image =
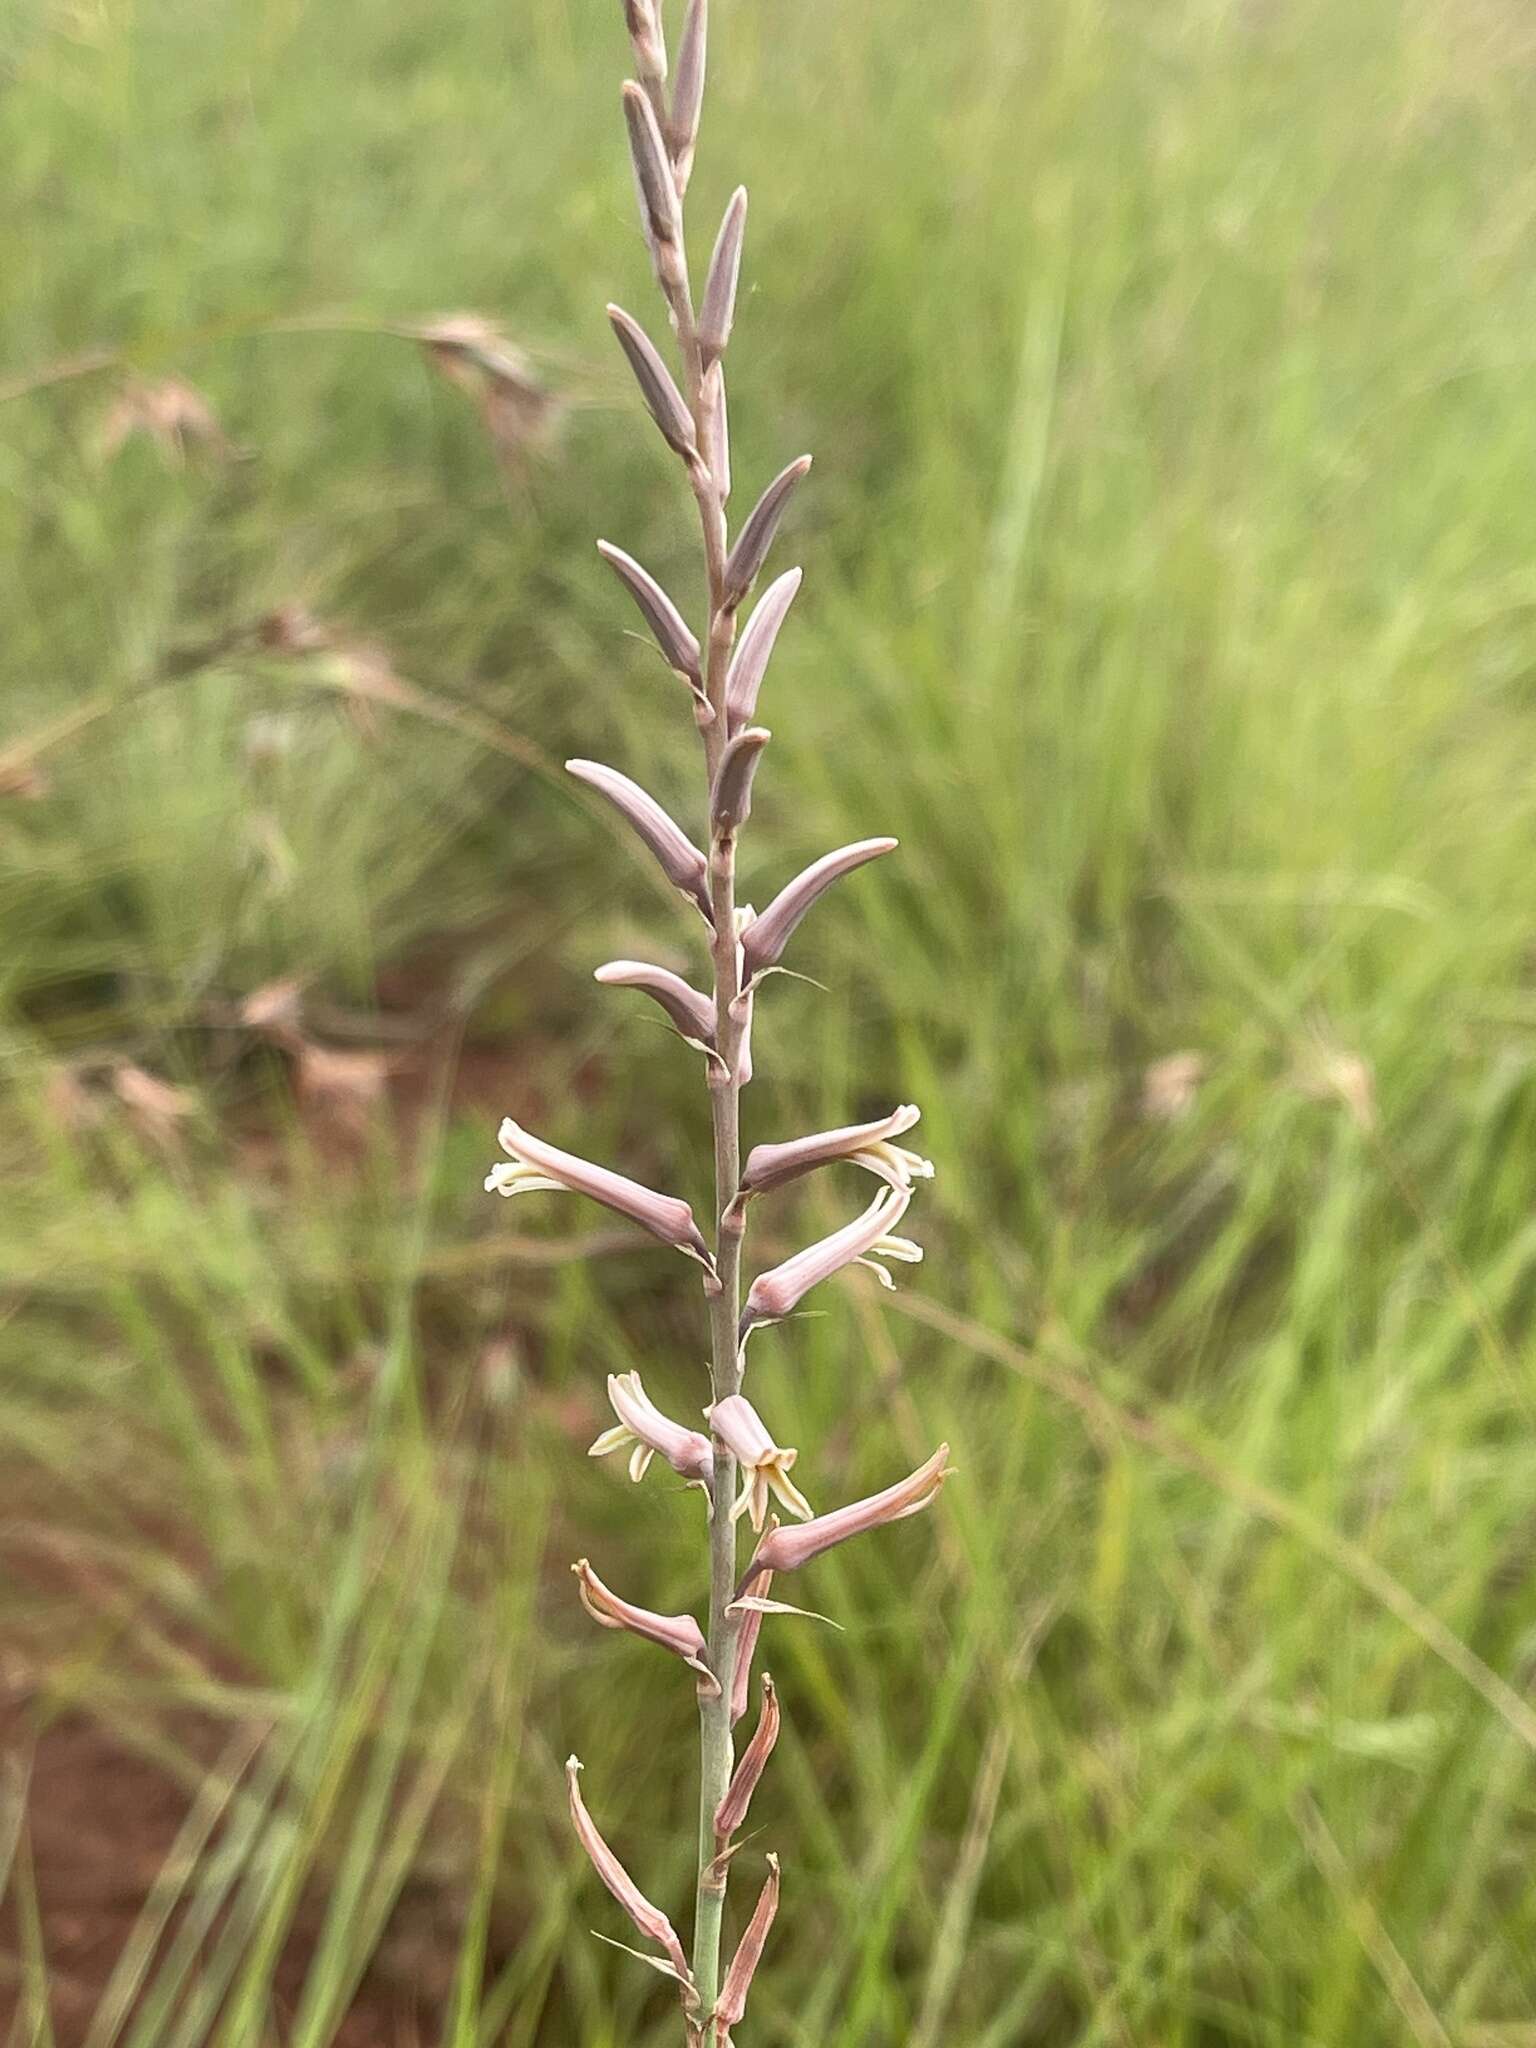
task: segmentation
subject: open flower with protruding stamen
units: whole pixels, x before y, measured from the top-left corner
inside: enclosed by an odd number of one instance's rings
[[[533,1136],[508,1117],[500,1125],[498,1140],[511,1161],[494,1165],[485,1180],[485,1191],[507,1196],[542,1190],[581,1194],[632,1220],[661,1241],[697,1260],[713,1277],[715,1264],[687,1202],[662,1194],[613,1171],[570,1154]]]
[[[850,1265],[859,1264],[875,1272],[886,1287],[894,1287],[894,1281],[878,1259],[889,1258],[908,1263],[921,1262],[923,1249],[913,1241],[893,1234],[895,1224],[901,1220],[911,1200],[910,1189],[883,1188],[860,1218],[757,1277],[748,1291],[738,1330],[743,1342],[755,1326],[788,1316],[807,1292],[822,1281]]]
[[[706,1660],[707,1644],[699,1624],[692,1615],[667,1616],[633,1605],[613,1593],[597,1575],[585,1557],[571,1567],[578,1581],[581,1602],[590,1616],[603,1627],[630,1631],[676,1654],[698,1675],[700,1695],[709,1698],[719,1697],[720,1687]]]
[[[620,1421],[602,1433],[589,1448],[589,1456],[599,1457],[630,1447],[629,1474],[634,1482],[641,1480],[654,1455],[659,1455],[691,1484],[703,1486],[707,1494],[714,1463],[711,1442],[701,1433],[674,1422],[659,1410],[645,1393],[638,1370],[607,1377],[608,1398]]]
[[[738,1202],[793,1181],[823,1165],[844,1161],[865,1168],[899,1192],[910,1190],[915,1179],[933,1177],[933,1164],[916,1152],[891,1142],[918,1123],[921,1112],[915,1105],[902,1105],[882,1120],[822,1132],[779,1143],[754,1146],[741,1175]]]
[[[776,1446],[753,1405],[738,1393],[721,1400],[704,1410],[715,1434],[732,1453],[740,1466],[741,1492],[730,1513],[733,1523],[747,1513],[755,1532],[763,1530],[770,1490],[791,1514],[802,1520],[810,1520],[814,1511],[788,1476],[799,1455],[797,1449]]]
[[[736,1592],[737,1600],[765,1574],[796,1569],[838,1544],[865,1531],[903,1519],[928,1507],[949,1475],[949,1446],[943,1443],[922,1466],[902,1480],[879,1493],[796,1526],[779,1526],[762,1538]]]

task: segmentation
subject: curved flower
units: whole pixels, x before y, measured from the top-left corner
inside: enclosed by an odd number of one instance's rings
[[[566,1763],[570,1811],[576,1834],[601,1879],[639,1931],[663,1949],[669,1958],[670,1970],[684,1987],[692,1984],[691,1973],[678,1936],[666,1915],[641,1892],[591,1820],[580,1791],[578,1779],[583,1766],[573,1754]]]
[[[766,1515],[770,1490],[791,1514],[802,1520],[809,1520],[814,1512],[788,1476],[798,1457],[798,1450],[776,1446],[753,1405],[743,1396],[736,1393],[704,1410],[714,1433],[736,1458],[741,1470],[741,1492],[730,1513],[733,1523],[747,1513],[754,1531],[762,1532]]]
[[[795,877],[744,930],[742,936],[742,958],[745,977],[743,995],[779,961],[793,933],[814,903],[836,880],[896,848],[898,840],[884,836],[850,844],[826,854]]]
[[[933,1164],[916,1152],[891,1142],[919,1122],[921,1111],[911,1104],[900,1106],[883,1119],[815,1134],[780,1143],[754,1146],[741,1173],[739,1201],[793,1181],[823,1165],[843,1161],[866,1168],[899,1192],[910,1190],[914,1179],[933,1177]]]
[[[759,1324],[779,1320],[791,1313],[805,1294],[822,1281],[853,1263],[875,1272],[886,1287],[895,1287],[890,1274],[876,1262],[883,1257],[909,1263],[921,1262],[922,1248],[911,1240],[891,1234],[910,1204],[910,1189],[883,1188],[861,1217],[755,1278],[748,1292],[738,1328],[742,1341]]]
[[[708,1438],[671,1420],[649,1400],[637,1370],[623,1374],[608,1376],[607,1386],[610,1402],[620,1421],[605,1431],[590,1446],[588,1456],[600,1457],[630,1446],[629,1475],[637,1483],[644,1475],[654,1455],[659,1455],[690,1483],[707,1487],[713,1471],[713,1452]]]
[[[533,1136],[508,1117],[500,1126],[498,1140],[512,1162],[495,1164],[485,1179],[485,1190],[507,1196],[540,1190],[579,1193],[632,1220],[661,1241],[697,1260],[714,1279],[715,1264],[686,1201],[666,1196],[613,1171],[567,1153]]]
[[[603,985],[635,988],[646,994],[664,1010],[685,1042],[710,1054],[716,1049],[716,1016],[713,1002],[670,969],[644,962],[621,960],[607,963],[594,971],[594,978]]]
[[[944,1442],[924,1464],[902,1480],[879,1493],[794,1527],[781,1526],[762,1538],[736,1592],[737,1600],[762,1575],[795,1569],[851,1537],[920,1512],[935,1498],[949,1474],[949,1446]]]
[[[716,2031],[716,2048],[733,2048],[732,2030],[743,2018],[749,1991],[777,1911],[780,1887],[780,1869],[778,1857],[770,1853],[767,1857],[769,1875],[760,1893],[757,1904],[727,1972],[713,2017]]]
[[[584,1557],[571,1566],[578,1581],[581,1602],[590,1616],[601,1626],[635,1633],[680,1657],[697,1674],[701,1696],[711,1698],[718,1697],[721,1689],[707,1662],[707,1643],[697,1620],[691,1615],[667,1616],[633,1605],[613,1593],[598,1576]]]

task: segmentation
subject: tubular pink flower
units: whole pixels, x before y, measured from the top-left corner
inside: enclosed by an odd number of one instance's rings
[[[671,1420],[646,1396],[638,1370],[607,1377],[609,1400],[620,1421],[605,1431],[589,1447],[589,1456],[600,1457],[630,1446],[629,1477],[637,1483],[643,1476],[653,1456],[659,1454],[675,1471],[693,1483],[707,1486],[713,1471],[713,1452],[708,1438]]]
[[[778,577],[758,602],[746,624],[727,672],[726,701],[729,729],[733,734],[748,725],[753,717],[760,688],[780,629],[802,582],[802,570],[797,566]]]
[[[654,856],[670,883],[700,910],[707,923],[713,923],[706,858],[658,802],[629,777],[607,765],[582,759],[566,761],[566,771],[604,796],[619,811]]]
[[[713,1003],[673,971],[644,962],[621,960],[605,964],[594,971],[594,978],[603,985],[635,988],[648,995],[663,1009],[686,1042],[712,1054],[716,1043],[716,1017]]]
[[[894,838],[884,837],[854,843],[826,854],[791,881],[745,929],[741,942],[748,987],[778,962],[791,936],[814,903],[834,882],[864,864],[895,849],[898,843]]]
[[[802,1520],[810,1520],[814,1512],[788,1476],[799,1455],[797,1449],[783,1449],[774,1443],[753,1405],[739,1393],[723,1399],[704,1410],[713,1431],[738,1461],[742,1479],[741,1492],[730,1513],[733,1523],[747,1513],[754,1531],[762,1532],[766,1516],[770,1489],[791,1514]]]
[[[908,1263],[921,1262],[922,1250],[914,1241],[891,1234],[910,1204],[910,1189],[883,1188],[861,1216],[838,1231],[808,1247],[752,1281],[741,1317],[739,1331],[743,1343],[754,1326],[786,1317],[813,1287],[851,1264],[861,1264],[877,1274],[885,1286],[894,1287],[894,1280],[876,1261],[883,1256]]]
[[[603,1627],[631,1631],[680,1657],[697,1675],[701,1697],[718,1698],[721,1689],[706,1660],[707,1643],[697,1621],[691,1615],[665,1616],[624,1601],[603,1583],[584,1557],[571,1566],[578,1583],[581,1601],[589,1615]]]
[[[715,1264],[686,1201],[658,1193],[627,1177],[563,1151],[539,1139],[508,1118],[499,1126],[498,1141],[510,1157],[511,1164],[496,1163],[485,1178],[485,1190],[507,1196],[540,1190],[581,1194],[632,1220],[661,1241],[697,1260],[714,1277]]]
[[[883,1491],[797,1526],[776,1528],[762,1539],[737,1589],[737,1598],[764,1574],[796,1569],[849,1538],[918,1513],[933,1501],[948,1476],[949,1446],[945,1442],[922,1467]]]
[[[647,1899],[631,1879],[592,1821],[582,1798],[578,1780],[583,1766],[573,1754],[565,1765],[571,1815],[576,1834],[601,1879],[641,1934],[665,1950],[674,1973],[685,1986],[693,1982],[681,1943],[667,1916]]]
[[[719,1845],[724,1846],[744,1823],[752,1796],[778,1739],[781,1717],[775,1686],[766,1671],[761,1678],[762,1706],[757,1728],[733,1774],[727,1793],[717,1809],[714,1821],[714,1832]]]
[[[910,1190],[914,1179],[933,1177],[933,1164],[915,1152],[890,1142],[917,1124],[921,1111],[914,1105],[902,1105],[884,1119],[823,1132],[780,1143],[754,1146],[748,1157],[739,1183],[744,1198],[787,1184],[825,1164],[845,1161],[865,1168],[899,1192]]]
[[[780,1874],[778,1858],[770,1853],[767,1858],[769,1873],[750,1921],[728,1970],[714,2014],[715,2039],[714,2048],[731,2048],[731,2030],[743,2017],[750,1985],[760,1960],[778,1907]]]

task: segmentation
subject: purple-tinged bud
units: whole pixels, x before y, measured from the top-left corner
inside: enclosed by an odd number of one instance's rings
[[[703,394],[709,425],[709,468],[722,506],[728,501],[731,491],[731,469],[728,409],[723,366],[717,363],[706,373]]]
[[[770,1676],[765,1672],[761,1679],[762,1704],[758,1725],[732,1776],[727,1792],[716,1811],[713,1828],[718,1844],[726,1844],[745,1821],[751,1799],[778,1738],[780,1730],[780,1711],[775,1687]]]
[[[724,576],[723,602],[727,609],[734,609],[745,599],[765,559],[792,494],[812,465],[812,458],[808,453],[786,467],[769,485],[748,516],[728,556]]]
[[[712,1053],[716,1044],[716,1020],[714,1003],[672,971],[643,962],[623,960],[607,963],[595,970],[594,978],[604,985],[634,988],[646,993],[663,1009],[686,1042]]]
[[[761,1540],[737,1589],[737,1598],[765,1574],[796,1569],[849,1538],[918,1513],[933,1501],[949,1474],[949,1446],[942,1443],[929,1460],[907,1477],[879,1493],[799,1525],[774,1529]]]
[[[769,1873],[750,1921],[727,1972],[713,2017],[715,2036],[713,2048],[732,2048],[731,2031],[743,2018],[750,1985],[759,1963],[778,1907],[780,1876],[778,1857],[768,1854]]]
[[[629,777],[606,765],[574,758],[564,763],[568,772],[603,795],[627,820],[654,856],[671,883],[700,909],[706,921],[713,927],[706,858],[658,802]]]
[[[726,349],[733,323],[748,202],[746,188],[738,187],[727,206],[711,257],[697,325],[697,339],[706,362],[716,360]]]
[[[713,1449],[707,1437],[669,1419],[648,1399],[637,1370],[607,1377],[608,1398],[619,1420],[617,1425],[604,1431],[589,1448],[589,1456],[603,1456],[630,1446],[629,1477],[638,1484],[656,1454],[691,1483],[707,1485],[713,1475]]]
[[[791,881],[745,929],[742,936],[742,959],[748,986],[777,964],[788,942],[811,907],[832,883],[868,862],[894,850],[899,841],[886,836],[855,843],[826,854]]]
[[[707,0],[689,0],[678,46],[672,101],[664,131],[674,166],[676,188],[680,194],[686,190],[698,134],[706,71]]]
[[[729,667],[725,690],[728,730],[735,731],[751,722],[761,685],[779,630],[801,585],[802,571],[797,566],[778,577],[759,600],[748,620]]]
[[[697,697],[702,695],[702,670],[700,644],[665,591],[636,560],[605,540],[597,541],[598,552],[625,585],[655,639],[670,668],[687,682]]]
[[[750,816],[752,786],[763,751],[771,739],[770,731],[761,727],[747,727],[730,740],[721,758],[710,799],[711,823],[715,837],[730,838]]]
[[[762,1607],[744,1609],[740,1617],[737,1638],[729,1721],[734,1729],[745,1714],[749,1698],[752,1665],[765,1611]],[[757,1588],[759,1597],[766,1598],[772,1583],[772,1570],[765,1570],[759,1577]],[[780,1525],[778,1517],[769,1516],[768,1535],[775,1533]]]
[[[642,223],[650,243],[675,245],[681,240],[681,211],[673,173],[651,98],[640,86],[627,81],[621,92]]]
[[[921,1262],[922,1249],[912,1241],[892,1234],[909,1204],[911,1191],[883,1188],[862,1215],[838,1231],[800,1251],[775,1268],[757,1276],[748,1292],[740,1323],[740,1335],[743,1342],[755,1326],[787,1317],[814,1286],[854,1263],[875,1272],[885,1286],[895,1287],[890,1274],[876,1262],[882,1256],[909,1263]]]
[[[541,1141],[509,1118],[501,1123],[497,1138],[511,1161],[494,1165],[484,1183],[486,1191],[508,1196],[542,1190],[581,1194],[626,1217],[668,1245],[697,1260],[713,1279],[715,1264],[689,1206],[684,1200],[659,1193],[633,1180]]]
[[[919,1122],[921,1111],[914,1105],[902,1105],[882,1120],[823,1132],[781,1143],[756,1145],[748,1156],[740,1181],[740,1200],[787,1184],[824,1165],[843,1161],[865,1168],[897,1191],[910,1190],[915,1179],[931,1178],[934,1170],[930,1161],[915,1152],[891,1142]]]
[[[692,1615],[667,1616],[633,1605],[611,1592],[583,1557],[571,1567],[578,1581],[581,1602],[589,1615],[603,1627],[632,1632],[680,1657],[697,1674],[700,1696],[707,1698],[718,1698],[721,1688],[707,1662],[707,1644],[699,1624]]]
[[[586,1808],[579,1787],[580,1762],[573,1754],[566,1762],[570,1811],[576,1834],[600,1878],[639,1931],[665,1951],[677,1979],[687,1987],[693,1982],[680,1940],[666,1915],[646,1898],[632,1880],[597,1829]]]
[[[616,336],[630,364],[648,409],[667,443],[688,462],[698,458],[694,420],[661,356],[637,321],[619,306],[610,303],[606,310]]]
[[[704,1411],[715,1436],[729,1449],[741,1468],[741,1492],[730,1513],[733,1523],[747,1513],[754,1531],[763,1530],[770,1489],[791,1514],[808,1521],[814,1512],[788,1476],[798,1457],[798,1450],[779,1447],[770,1436],[757,1411],[745,1397],[739,1394],[724,1398]]]
[[[626,23],[642,82],[659,88],[668,76],[664,34],[657,0],[623,0]]]

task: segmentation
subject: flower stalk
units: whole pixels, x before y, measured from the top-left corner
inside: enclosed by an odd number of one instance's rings
[[[809,909],[844,876],[896,847],[893,838],[870,838],[825,854],[784,887],[760,916],[738,901],[737,852],[772,735],[753,721],[760,689],[802,579],[798,567],[779,574],[749,614],[738,645],[737,624],[812,461],[801,455],[770,481],[731,536],[729,426],[723,359],[732,337],[747,218],[747,192],[734,192],[718,232],[697,313],[688,257],[684,206],[704,105],[708,0],[687,0],[670,86],[661,0],[623,0],[635,75],[621,93],[641,226],[670,322],[676,366],[635,318],[613,305],[607,315],[649,415],[681,466],[698,509],[706,610],[696,633],[671,595],[630,555],[606,541],[599,545],[671,669],[689,688],[703,756],[698,841],[630,777],[600,763],[574,759],[568,770],[618,811],[686,903],[702,917],[708,988],[661,967],[624,959],[596,969],[599,983],[646,993],[687,1043],[705,1054],[714,1172],[712,1246],[687,1203],[552,1145],[508,1119],[499,1133],[508,1159],[492,1169],[486,1187],[504,1195],[550,1189],[599,1201],[700,1265],[709,1333],[708,1433],[671,1418],[631,1371],[607,1379],[615,1421],[590,1447],[597,1458],[622,1450],[636,1482],[656,1459],[708,1497],[708,1623],[639,1606],[613,1592],[583,1558],[573,1566],[583,1608],[601,1627],[629,1631],[681,1661],[697,1690],[700,1739],[697,1870],[691,1949],[686,1953],[670,1919],[640,1891],[586,1812],[572,1758],[568,1793],[575,1832],[605,1885],[660,1956],[631,1950],[678,1985],[687,2048],[731,2048],[779,1905],[778,1858],[722,1976],[723,1933],[734,1840],[778,1741],[782,1707],[770,1676],[761,1675],[761,1717],[738,1763],[732,1731],[750,1702],[753,1661],[764,1620],[807,1612],[768,1597],[774,1572],[794,1570],[848,1537],[915,1514],[934,1498],[948,1473],[948,1447],[885,1492],[817,1516],[791,1475],[801,1452],[778,1442],[742,1390],[747,1335],[790,1315],[810,1288],[857,1262],[894,1284],[878,1259],[919,1260],[921,1248],[894,1232],[930,1164],[896,1142],[919,1118],[910,1104],[877,1121],[756,1146],[743,1166],[741,1115],[756,997]],[[883,1183],[873,1203],[852,1222],[742,1285],[750,1205],[816,1170],[854,1165]],[[758,1539],[743,1573],[737,1551],[743,1518]],[[792,1520],[768,1512],[771,1496]]]

